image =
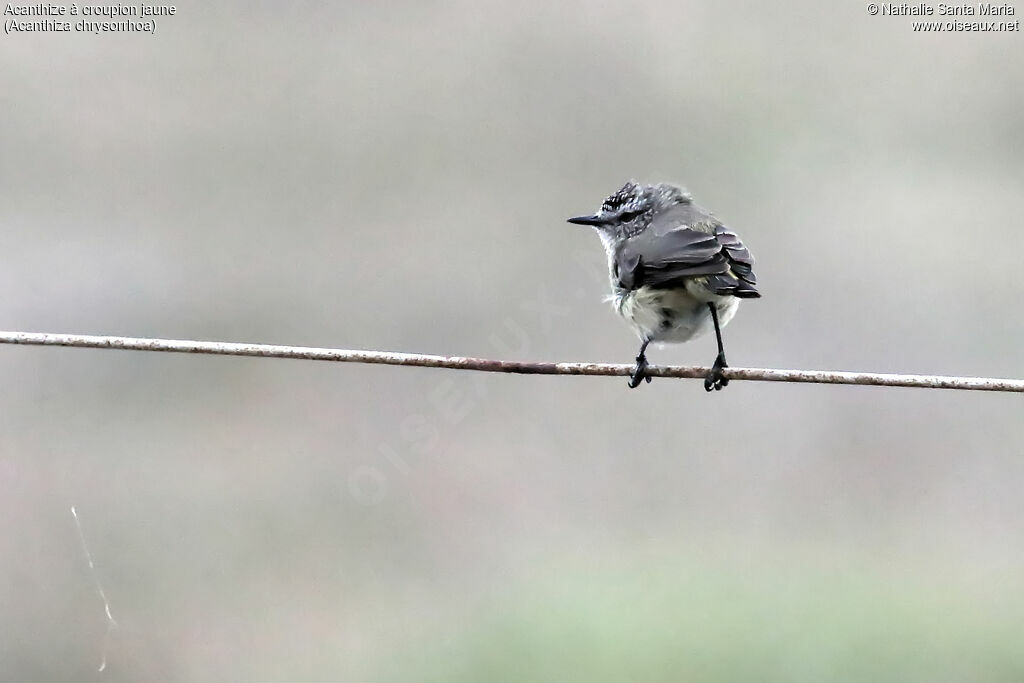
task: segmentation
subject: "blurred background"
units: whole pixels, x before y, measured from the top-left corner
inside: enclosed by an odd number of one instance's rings
[[[595,235],[563,220],[592,209],[627,179],[680,182],[742,235],[757,257],[763,299],[746,303],[724,336],[733,365],[1024,377],[1020,212],[1024,171],[1024,58],[1020,33],[915,34],[907,17],[868,16],[863,3],[685,1],[606,4],[606,2],[180,3],[154,34],[14,34],[0,38],[0,254],[0,328],[393,350],[519,359],[631,362],[638,343],[606,303],[605,256]],[[0,349],[0,670],[9,681],[1018,681],[1024,679],[1024,423],[1017,395],[741,382],[709,397],[698,381],[658,381],[629,392],[624,378],[533,377],[292,361],[25,347]],[[651,363],[710,363],[713,338],[652,350]],[[116,621],[100,674],[106,623],[94,580],[101,580]],[[69,509],[74,504],[97,569],[91,573]]]

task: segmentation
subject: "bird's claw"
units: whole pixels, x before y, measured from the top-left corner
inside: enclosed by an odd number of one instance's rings
[[[704,380],[704,389],[709,392],[713,390],[720,390],[729,384],[729,379],[723,376],[722,370],[728,367],[724,354],[719,354],[716,359],[710,371]]]
[[[633,371],[630,376],[628,384],[629,388],[637,388],[644,379],[650,384],[652,377],[645,372],[648,366],[648,362],[645,355],[641,354],[636,357],[636,364]]]

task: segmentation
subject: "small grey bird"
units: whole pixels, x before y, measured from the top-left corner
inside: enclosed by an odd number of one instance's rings
[[[640,185],[631,180],[604,201],[599,211],[592,215],[569,218],[568,222],[595,228],[607,252],[614,308],[635,328],[642,342],[628,385],[634,389],[645,379],[650,383],[645,352],[650,342],[685,342],[714,328],[719,353],[704,383],[706,391],[719,390],[729,383],[721,371],[727,366],[720,330],[735,316],[740,299],[760,297],[752,267],[755,260],[739,238],[709,212],[695,204],[685,189],[669,184]]]

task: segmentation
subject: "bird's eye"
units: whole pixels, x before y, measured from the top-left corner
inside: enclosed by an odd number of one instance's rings
[[[635,211],[627,211],[629,212],[624,212],[619,215],[620,222],[627,222],[631,221],[639,215],[639,212]]]

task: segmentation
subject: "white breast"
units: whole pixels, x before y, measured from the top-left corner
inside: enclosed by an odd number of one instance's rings
[[[714,326],[708,305],[709,300],[716,305],[720,324],[723,328],[734,317],[740,300],[731,296],[722,297],[706,294],[698,288],[697,295],[683,288],[665,290],[642,287],[636,290],[625,292],[620,290],[613,295],[612,300],[617,311],[630,323],[641,338],[659,342],[684,342],[713,330]]]

